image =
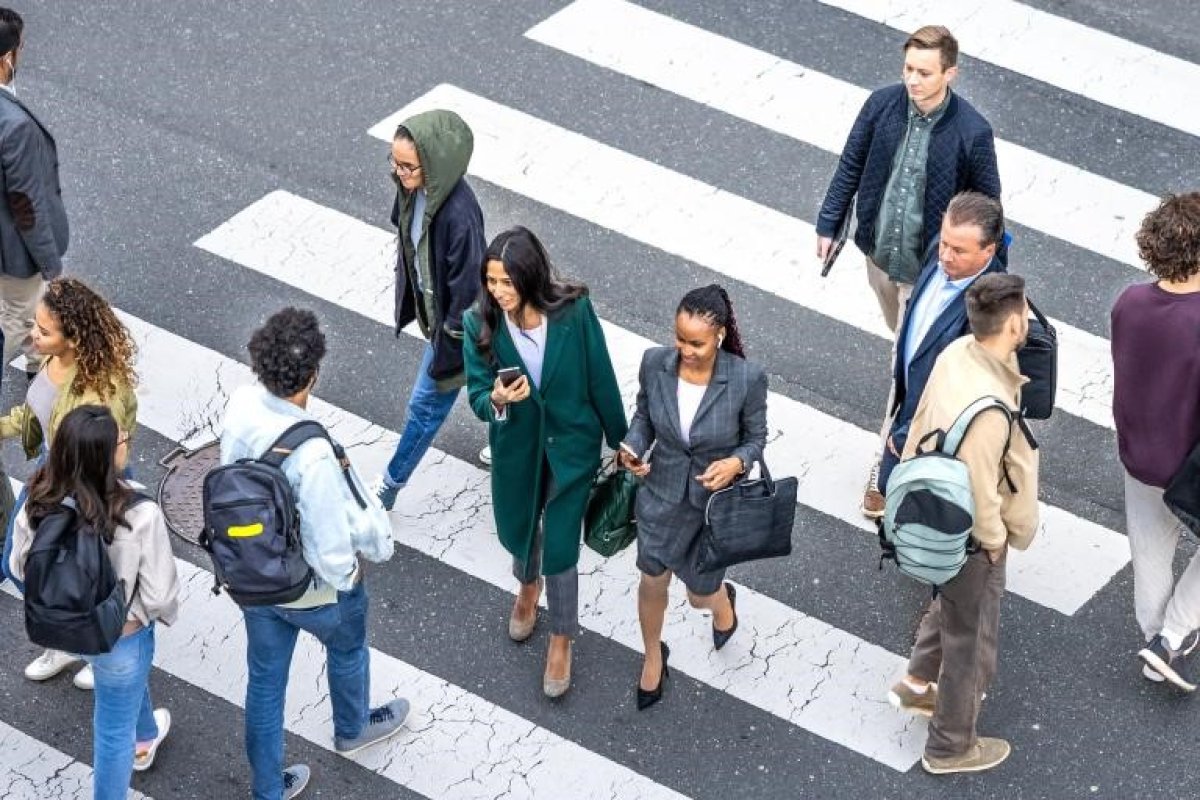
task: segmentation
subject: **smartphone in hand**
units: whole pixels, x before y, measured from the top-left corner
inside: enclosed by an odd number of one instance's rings
[[[515,383],[521,377],[522,373],[520,367],[508,367],[498,370],[497,375],[503,386],[508,387]]]
[[[620,448],[629,458],[630,466],[639,467],[643,466],[643,462],[642,457],[637,454],[629,445],[622,441]]]

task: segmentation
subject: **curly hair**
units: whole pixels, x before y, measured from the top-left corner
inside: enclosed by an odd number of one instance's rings
[[[315,314],[311,311],[287,307],[270,316],[264,325],[253,333],[248,346],[253,370],[265,388],[277,397],[285,398],[290,397],[307,388],[315,375],[326,352],[326,341]]]
[[[1183,281],[1200,271],[1200,191],[1179,195],[1167,195],[1159,206],[1146,215],[1136,236],[1140,256],[1147,265],[1150,272],[1162,281],[1173,282]]]
[[[80,280],[68,277],[58,277],[48,283],[41,303],[59,325],[63,336],[75,346],[77,371],[70,391],[79,396],[89,389],[95,391],[103,401],[120,386],[135,387],[138,381],[134,366],[137,349],[132,336],[105,299]]]

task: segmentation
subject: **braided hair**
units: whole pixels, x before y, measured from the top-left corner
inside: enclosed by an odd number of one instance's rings
[[[705,319],[715,328],[724,327],[726,333],[719,347],[727,352],[740,357],[745,357],[742,341],[730,299],[725,289],[716,283],[689,291],[680,302],[675,315],[685,313]]]
[[[77,278],[60,277],[48,282],[41,303],[60,325],[63,337],[76,343],[77,372],[70,390],[77,396],[91,389],[103,400],[122,386],[132,388],[138,384],[134,365],[136,346],[130,333],[105,299]]]

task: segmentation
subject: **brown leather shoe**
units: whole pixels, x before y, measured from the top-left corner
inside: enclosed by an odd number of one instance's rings
[[[860,508],[861,513],[867,518],[873,520],[880,519],[884,514],[886,502],[884,495],[876,489],[872,488],[868,488],[864,493],[863,499]]]
[[[1011,746],[1006,740],[995,738],[979,737],[975,745],[962,755],[946,758],[939,758],[922,755],[922,766],[928,772],[935,775],[946,774],[981,772],[995,767],[1002,763],[1011,754]]]
[[[926,691],[919,694],[912,689],[904,680],[896,683],[888,692],[888,699],[890,704],[897,709],[929,718],[933,716],[936,707],[937,689],[937,683],[928,684]]]

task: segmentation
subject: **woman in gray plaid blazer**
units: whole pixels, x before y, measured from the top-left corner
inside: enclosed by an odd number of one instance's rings
[[[746,360],[730,301],[724,289],[716,284],[690,291],[681,301],[675,316],[675,347],[650,348],[642,358],[637,408],[619,455],[622,465],[643,479],[637,498],[639,590],[638,609],[646,656],[636,696],[639,711],[660,700],[670,650],[661,638],[672,572],[684,582],[691,606],[712,612],[714,648],[723,648],[738,627],[734,585],[723,581],[725,571],[699,572],[697,562],[705,506],[711,493],[731,484],[762,456],[767,434],[766,417],[767,378],[762,368]]]

